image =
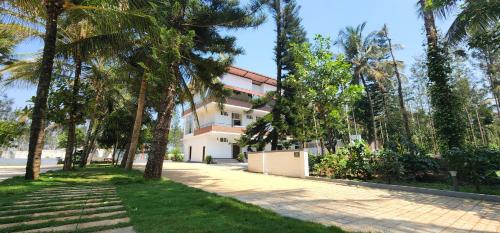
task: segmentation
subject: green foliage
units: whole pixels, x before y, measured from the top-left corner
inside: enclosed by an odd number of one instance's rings
[[[212,156],[211,155],[207,155],[205,158],[205,161],[203,161],[207,164],[213,164],[214,162],[214,160]]]
[[[352,84],[352,76],[350,72],[351,65],[346,61],[343,55],[335,55],[331,50],[331,39],[316,35],[314,44],[307,43],[295,44],[291,46],[292,53],[295,59],[295,65],[296,72],[289,77],[287,83],[295,88],[301,99],[299,103],[307,103],[297,108],[304,123],[296,127],[301,127],[302,131],[298,130],[300,138],[305,141],[309,141],[320,138],[324,138],[327,148],[333,152],[336,145],[336,138],[340,138],[347,133],[347,125],[345,121],[348,113],[345,109],[345,105],[350,104],[356,100],[361,96],[362,90],[361,86]],[[308,127],[313,133],[305,133],[305,119],[314,121],[306,124],[313,123],[313,127]],[[306,135],[312,135],[308,139]],[[305,117],[312,117],[308,119]]]
[[[387,183],[391,183],[393,179],[398,179],[404,174],[405,170],[403,163],[401,162],[401,158],[399,154],[391,150],[382,150],[375,153],[375,167],[374,169],[376,173],[387,181]]]
[[[14,141],[23,134],[24,131],[26,127],[25,124],[17,122],[18,121],[8,120],[0,120],[0,147],[8,147],[12,146]]]
[[[173,155],[169,158],[173,161],[182,161],[184,160],[184,156],[179,148],[175,148],[169,153]]]
[[[238,155],[236,159],[238,162],[244,162],[245,161],[245,157],[243,153],[242,153],[238,154]]]
[[[348,171],[347,166],[347,162],[348,154],[346,150],[341,150],[336,154],[326,154],[323,156],[315,156],[321,159],[319,162],[313,164],[314,171],[319,175],[334,178],[346,178]],[[311,163],[309,166],[311,167]]]
[[[469,146],[463,149],[453,148],[443,155],[447,161],[450,168],[448,169],[457,171],[457,176],[461,179],[473,183],[478,191],[481,184],[489,182],[500,182],[499,178],[496,174],[500,169],[500,151],[499,149],[484,147],[477,147]]]
[[[103,119],[102,126],[102,130],[100,134],[97,138],[98,144],[103,148],[111,148],[116,144],[119,148],[123,148],[126,144],[130,135],[131,129],[134,125],[129,122],[133,122],[134,117],[132,115],[127,109],[120,108],[112,112]]]
[[[81,128],[76,128],[75,134],[76,138],[75,145],[77,148],[82,146],[84,145],[85,133],[83,129]],[[67,131],[62,131],[57,137],[57,148],[65,148],[67,144]]]
[[[353,178],[370,179],[374,171],[374,163],[372,154],[368,150],[366,143],[359,141],[342,148],[338,149],[337,153],[333,154],[327,154],[321,158],[321,161],[315,165],[314,169],[318,174],[336,178]]]

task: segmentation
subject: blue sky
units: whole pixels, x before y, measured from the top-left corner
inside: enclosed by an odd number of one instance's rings
[[[347,26],[355,26],[363,22],[367,21],[366,33],[380,29],[384,23],[388,25],[393,42],[403,45],[404,49],[396,52],[397,59],[405,62],[407,66],[405,71],[408,75],[409,66],[413,63],[414,57],[422,54],[424,41],[423,22],[418,16],[415,4],[417,0],[297,0],[301,8],[300,14],[309,38],[311,38],[316,34],[321,34],[335,39],[341,29]],[[264,24],[255,29],[231,31],[237,38],[238,45],[246,52],[235,59],[235,65],[247,69],[270,76],[275,77],[275,65],[273,59],[273,51],[275,35],[273,21],[269,18]],[[15,107],[24,107],[31,96],[35,94],[35,88],[11,88],[7,90],[7,95],[15,101]],[[26,55],[40,50],[41,42],[32,40],[18,46],[17,53]],[[438,20],[436,25],[445,32],[450,24],[450,20]]]

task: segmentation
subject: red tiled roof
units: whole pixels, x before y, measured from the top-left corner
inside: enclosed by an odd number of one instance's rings
[[[276,79],[250,71],[238,67],[232,66],[228,69],[228,73],[242,77],[250,79],[253,83],[260,84],[258,85],[265,83],[269,85],[276,86],[277,86],[277,82]]]

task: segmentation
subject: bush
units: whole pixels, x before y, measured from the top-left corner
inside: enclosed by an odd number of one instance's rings
[[[419,154],[403,154],[400,158],[402,164],[404,168],[404,174],[406,178],[415,180],[418,178],[422,178],[427,175],[432,173],[436,174],[440,172],[441,167],[439,163],[438,159],[432,157],[428,155],[417,153]]]
[[[368,147],[366,143],[361,141],[357,141],[357,142],[346,147],[348,154],[348,158],[346,166],[347,166],[349,176],[364,179],[371,179],[373,171],[373,154],[369,153]]]
[[[400,160],[400,155],[392,150],[383,150],[376,153],[375,165],[374,166],[374,171],[379,175],[386,180],[386,182],[390,184],[393,179],[399,179],[403,175],[405,170],[403,165]]]
[[[214,164],[214,161],[212,156],[210,155],[209,155],[205,157],[205,163],[208,164]]]
[[[242,153],[238,154],[238,155],[236,159],[238,162],[244,162],[245,161],[245,157],[243,153]]]
[[[309,154],[308,156],[308,160],[309,170],[310,172],[314,171],[315,166],[320,163],[322,158],[323,158],[322,156],[313,154]]]
[[[499,183],[498,171],[500,170],[500,150],[492,148],[482,147],[467,147],[464,149],[454,148],[445,153],[444,157],[448,163],[449,169],[457,171],[457,178],[468,181],[475,185],[477,191],[479,191],[481,183]]]
[[[171,155],[170,159],[173,161],[183,161],[184,159],[184,157],[179,148],[174,148],[171,152],[172,155]]]
[[[312,156],[321,160],[317,163],[313,166],[315,172],[319,175],[334,178],[346,178],[347,174],[347,153],[338,153],[336,154],[327,154],[323,156]],[[341,150],[344,151],[346,150]]]

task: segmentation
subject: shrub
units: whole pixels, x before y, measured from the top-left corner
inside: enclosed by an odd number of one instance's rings
[[[403,154],[400,158],[402,164],[404,168],[404,174],[406,178],[414,180],[418,178],[422,178],[426,175],[433,173],[440,173],[440,165],[438,159],[432,157],[428,155],[417,153],[419,154],[407,154]]]
[[[243,153],[242,153],[238,154],[238,155],[236,159],[238,162],[244,162],[245,161],[245,157]]]
[[[320,162],[314,165],[314,170],[318,175],[325,176],[333,178],[346,178],[347,174],[347,153],[338,153],[336,154],[327,154],[323,156],[312,156],[316,158],[320,158]],[[347,151],[345,150],[341,149],[341,151]]]
[[[376,173],[386,180],[386,182],[390,184],[393,179],[399,179],[404,173],[404,167],[400,160],[400,155],[392,150],[384,150],[377,152],[375,156],[376,156],[374,169]]]
[[[368,147],[366,143],[361,141],[357,141],[357,142],[346,147],[348,154],[347,164],[346,164],[349,176],[364,179],[370,179],[372,175],[373,171],[373,155],[369,152]]]
[[[212,156],[210,155],[209,155],[205,157],[205,163],[208,164],[214,164],[214,161]]]
[[[450,170],[456,170],[458,178],[468,181],[475,185],[477,191],[479,191],[481,184],[489,182],[498,182],[499,180],[497,173],[500,169],[500,150],[492,148],[482,147],[467,147],[464,149],[454,148],[445,153],[444,156],[448,163]]]
[[[170,159],[173,161],[183,161],[184,159],[184,157],[179,148],[174,148],[171,152],[172,155]]]
[[[313,154],[309,154],[308,157],[308,161],[309,169],[310,173],[312,171],[314,171],[315,166],[320,163],[322,158],[323,158],[322,156]]]

